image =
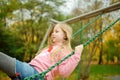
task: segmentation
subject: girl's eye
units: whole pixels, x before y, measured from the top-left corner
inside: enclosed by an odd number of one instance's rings
[[[57,33],[60,31],[55,31]]]

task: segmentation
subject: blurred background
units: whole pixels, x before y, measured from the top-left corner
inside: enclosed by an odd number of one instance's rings
[[[3,52],[8,55],[12,57],[14,57],[22,61],[29,62],[35,55],[39,49],[41,43],[43,39],[50,24],[50,20],[53,19],[60,21],[62,21],[81,15],[98,9],[105,8],[115,3],[116,3],[120,2],[120,0],[0,0],[0,52]],[[87,46],[84,49],[81,60],[79,64],[75,70],[69,77],[64,79],[65,80],[120,80],[120,21],[118,21],[113,27],[108,30]],[[83,44],[93,37],[112,22],[118,18],[120,18],[120,10],[115,10],[115,11],[104,14],[97,20],[91,25],[78,34],[75,38],[72,39],[72,46],[73,48],[79,44]],[[70,25],[73,29],[74,33],[95,18],[97,16],[86,19],[77,21],[77,22],[70,24]],[[1,71],[0,72],[0,80],[10,80],[10,79],[6,74]],[[56,79],[57,80],[63,80],[59,75]],[[44,47],[47,43],[47,40],[44,45]]]

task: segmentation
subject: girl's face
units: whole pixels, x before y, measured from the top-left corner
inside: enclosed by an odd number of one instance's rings
[[[62,44],[64,42],[65,34],[62,29],[61,29],[59,25],[56,25],[53,30],[52,34],[51,35],[52,42],[55,44]]]

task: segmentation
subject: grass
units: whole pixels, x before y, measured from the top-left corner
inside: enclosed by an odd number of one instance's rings
[[[117,76],[115,75],[120,76],[120,65],[114,64],[105,65],[101,65],[93,64],[95,65],[91,65],[90,69],[90,73],[89,78],[88,80],[112,80],[108,77],[115,76]],[[69,76],[70,77],[65,80],[77,80],[77,75],[79,74],[75,72],[79,72],[76,70],[71,74],[73,75]]]
[[[120,75],[120,65],[114,65],[116,64],[112,65],[92,65],[90,71],[90,75]]]
[[[111,76],[116,76],[116,75],[120,76],[120,65],[115,64],[103,65],[99,65],[95,64],[97,65],[93,64],[95,65],[91,65],[89,79],[87,80],[110,80],[110,78],[106,78],[106,77]],[[73,75],[71,75],[66,79],[64,80],[77,80],[78,73],[77,72],[79,71],[75,70],[72,74]],[[2,72],[0,70],[0,80],[10,80],[10,78],[8,78],[8,76]],[[58,79],[56,80],[60,80],[62,79]]]
[[[111,64],[109,65],[91,65],[90,74],[89,80],[108,80],[104,78],[111,76],[116,76],[116,75],[120,76],[120,65],[113,64],[115,65]],[[110,80],[110,79],[109,78],[109,80]]]

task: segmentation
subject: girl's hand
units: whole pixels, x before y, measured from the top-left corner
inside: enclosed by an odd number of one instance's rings
[[[81,44],[75,47],[75,53],[81,53],[83,49],[83,44]]]

